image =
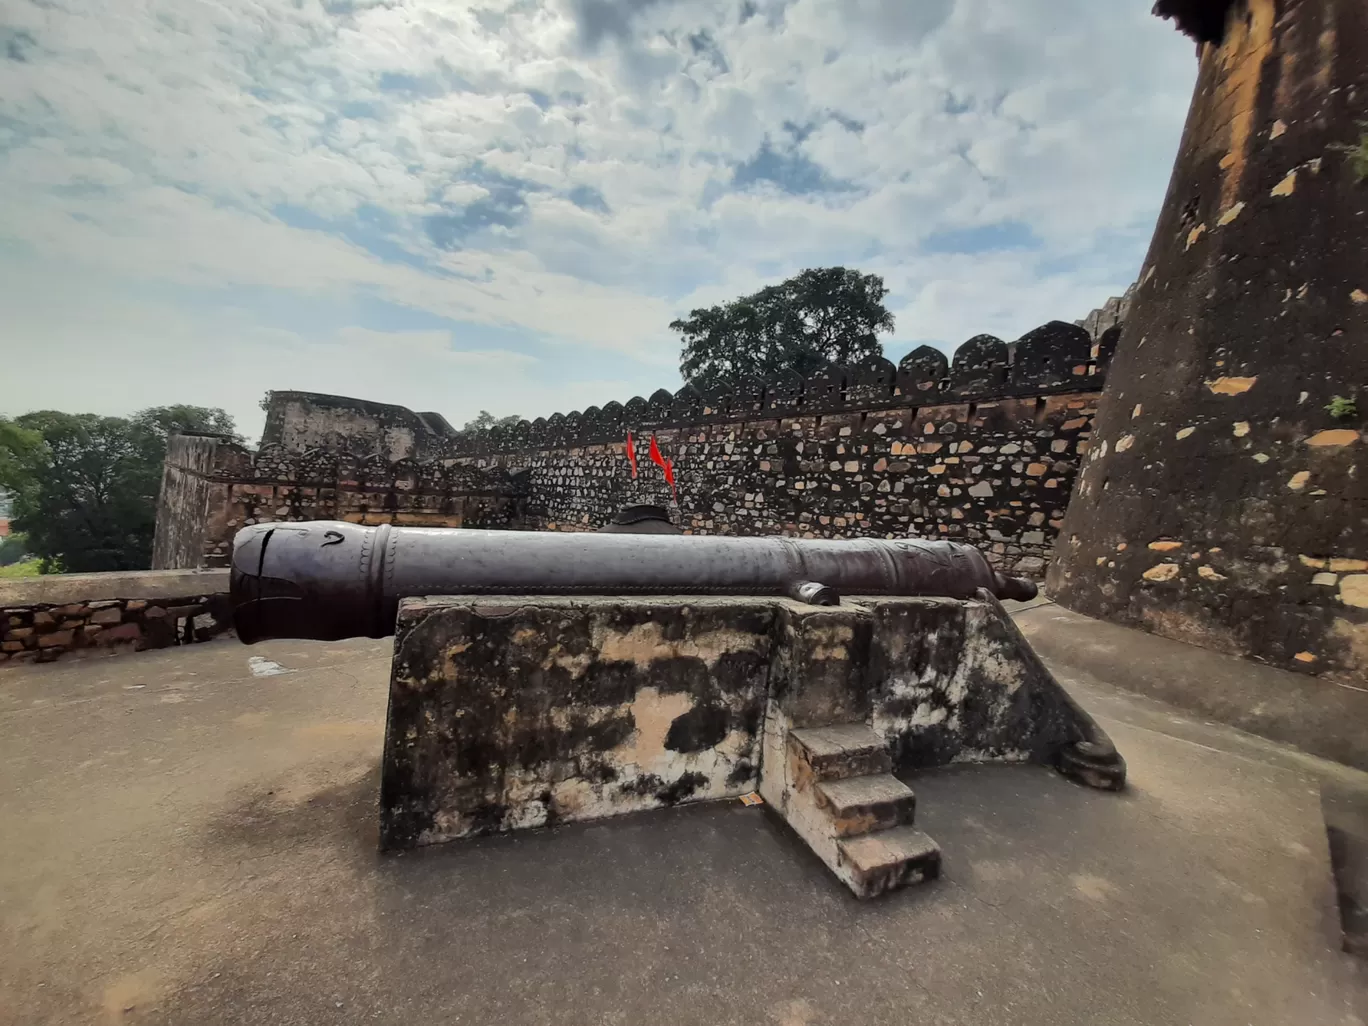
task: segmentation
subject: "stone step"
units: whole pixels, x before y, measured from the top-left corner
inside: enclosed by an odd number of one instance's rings
[[[838,841],[838,871],[859,898],[872,897],[913,884],[938,878],[940,870],[940,848],[930,837],[909,825]]]
[[[823,781],[816,784],[817,804],[830,815],[834,837],[849,838],[873,832],[909,825],[914,821],[916,801],[914,791],[889,773]]]
[[[815,728],[800,728],[789,731],[789,740],[795,755],[810,771],[812,778],[818,781],[829,781],[889,772],[893,765],[884,739],[865,723],[853,723]]]

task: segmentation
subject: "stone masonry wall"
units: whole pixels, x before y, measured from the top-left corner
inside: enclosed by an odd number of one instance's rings
[[[182,434],[170,437],[159,497],[153,551],[153,568],[195,567],[199,565],[203,551],[209,508],[214,491],[213,466],[218,448],[227,441],[223,436]]]
[[[228,630],[232,624],[227,603],[227,572],[141,572],[59,575],[0,582],[0,671],[20,664],[53,661],[67,655],[104,655],[206,641]]]
[[[280,445],[264,445],[255,453],[219,438],[177,436],[170,441],[158,517],[153,569],[228,566],[233,536],[241,527],[257,523],[335,519],[367,524],[390,523],[408,526],[519,527],[522,484],[502,469],[439,462],[393,461],[379,454],[364,458],[319,448],[293,454]]]
[[[262,445],[280,445],[290,451],[321,448],[361,457],[382,456],[390,460],[427,456],[454,432],[444,418],[435,413],[417,413],[400,406],[315,393],[277,391],[270,393],[267,418],[262,438]]]
[[[921,345],[896,364],[878,357],[854,367],[828,366],[805,379],[792,375],[704,393],[691,387],[479,432],[452,432],[441,418],[363,401],[304,393],[272,393],[266,437],[280,439],[255,453],[221,444],[208,470],[185,469],[178,488],[189,495],[184,476],[200,473],[212,481],[198,565],[225,566],[232,535],[242,525],[277,520],[338,519],[417,525],[589,530],[601,527],[621,506],[642,501],[671,504],[674,498],[646,454],[652,434],[677,472],[679,518],[689,532],[752,535],[783,533],[809,537],[924,536],[979,544],[998,567],[1037,576],[1043,572],[1083,453],[1124,307],[1118,299],[1076,325],[1053,321],[1010,343],[982,334],[961,345],[950,362],[940,350]],[[624,452],[627,431],[636,438],[640,476],[633,481]],[[391,460],[398,425],[415,438],[403,459]],[[340,417],[359,433],[321,446]],[[167,515],[180,515],[164,495]]]
[[[1368,687],[1368,250],[1363,245],[1368,189],[1351,155],[1368,122],[1368,5],[1361,0],[1237,0],[1231,4],[1171,4],[1174,12],[1225,14],[1199,52],[1197,84],[1168,190],[1099,409],[1096,437],[1071,502],[1049,583],[1052,598],[1078,612],[1324,679],[1327,686]]]
[[[867,412],[725,422],[693,428],[667,428],[655,432],[662,451],[674,461],[683,527],[694,533],[748,535],[786,534],[822,538],[920,536],[966,541],[980,546],[997,567],[1037,576],[1043,571],[1066,506],[1081,453],[1085,450],[1098,395],[1092,392],[990,402],[905,406]],[[498,458],[503,467],[528,471],[526,519],[529,526],[563,530],[590,529],[603,525],[617,508],[640,497],[629,476],[623,443],[555,449]],[[641,473],[660,483],[660,470],[641,459]],[[668,498],[668,491],[659,483],[656,498]]]

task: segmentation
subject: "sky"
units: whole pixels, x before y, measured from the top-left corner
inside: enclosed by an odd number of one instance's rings
[[[1011,340],[1049,319],[1077,320],[1137,277],[1168,179],[1197,68],[1192,44],[1136,0],[9,0],[0,7],[0,415],[44,408],[118,415],[169,402],[225,407],[250,438],[261,432],[260,400],[270,388],[330,392],[439,412],[458,426],[481,410],[534,418],[679,387],[679,342],[668,322],[811,267],[841,265],[884,276],[897,329],[883,341],[893,361],[923,342],[947,350],[983,331]]]

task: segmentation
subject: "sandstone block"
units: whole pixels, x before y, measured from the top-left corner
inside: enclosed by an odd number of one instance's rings
[[[98,637],[98,643],[103,644],[110,644],[121,641],[135,641],[141,639],[142,633],[140,625],[136,623],[125,623],[103,630]]]
[[[74,642],[74,632],[70,630],[60,630],[39,636],[38,645],[40,649],[67,647]]]

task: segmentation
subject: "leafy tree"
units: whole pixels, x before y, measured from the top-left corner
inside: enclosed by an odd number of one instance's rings
[[[132,424],[157,436],[163,446],[170,435],[178,433],[204,433],[224,435],[240,445],[244,440],[236,431],[233,417],[220,408],[208,408],[186,405],[172,405],[145,409],[130,418]]]
[[[519,416],[513,415],[500,418],[496,418],[487,411],[481,410],[477,416],[465,424],[461,430],[467,432],[478,430],[486,430],[493,427],[505,427],[514,425],[520,420]]]
[[[0,416],[0,488],[18,493],[22,479],[21,467],[28,464],[42,448],[43,440],[40,433],[24,427],[10,419]]]
[[[220,431],[233,436],[233,421],[224,411],[182,406],[147,409],[128,419],[43,410],[0,422],[0,487],[14,493],[14,529],[27,534],[28,548],[42,559],[44,571],[84,572],[141,569],[150,565],[156,508],[168,436],[179,431]]]
[[[877,334],[893,330],[894,318],[882,303],[888,292],[880,276],[841,267],[807,269],[783,282],[725,304],[693,310],[687,318],[674,320],[669,327],[682,336],[681,372],[685,380],[701,388],[735,384],[748,374],[767,379],[789,369],[806,376],[827,363],[851,364],[883,352]]]

